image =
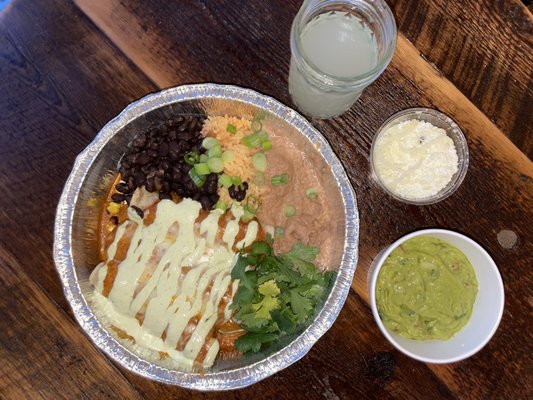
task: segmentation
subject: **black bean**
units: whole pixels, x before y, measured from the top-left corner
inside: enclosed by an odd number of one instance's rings
[[[246,195],[246,191],[236,187],[237,186],[231,185],[228,190],[230,197],[238,201],[243,201]]]
[[[131,163],[135,163],[135,161],[137,157],[137,153],[130,153],[124,157],[125,162]]]
[[[117,216],[113,216],[110,218],[110,222],[115,225],[119,225],[118,224],[119,221]]]
[[[125,183],[120,183],[116,185],[115,189],[120,192],[126,194],[130,194],[133,190],[132,188],[128,187],[129,186]]]
[[[120,171],[122,179],[125,180],[129,180],[132,174],[132,169],[121,169]]]
[[[159,199],[161,200],[168,199],[166,200],[171,200],[172,198],[171,194],[166,192],[159,192]]]
[[[195,132],[187,131],[185,132],[183,132],[180,136],[181,139],[190,142],[194,140],[195,141],[197,140]]]
[[[194,182],[189,178],[185,183],[184,185],[185,189],[190,190],[188,191],[194,192],[198,190]]]
[[[173,140],[168,144],[169,148],[169,152],[171,155],[174,154],[179,154],[181,151],[183,147],[179,141],[177,140]]]
[[[238,191],[235,196],[235,200],[239,201],[243,201],[246,195],[247,194],[243,191]]]
[[[162,178],[160,176],[156,175],[154,178],[154,184],[156,191],[160,191],[162,187]]]
[[[210,210],[212,207],[212,203],[210,199],[206,196],[202,196],[199,200],[201,205],[204,210]]]
[[[170,163],[168,160],[164,159],[159,162],[159,168],[165,171],[169,169],[171,164]]]
[[[142,220],[144,217],[144,211],[138,207],[133,205],[131,206],[134,210],[139,216]]]
[[[157,149],[149,150],[145,153],[151,158],[154,159],[158,158],[159,155]]]
[[[249,187],[247,182],[243,182],[242,184],[242,188],[243,187],[245,191],[249,189],[247,188]]]
[[[158,170],[158,166],[153,164],[149,164],[145,169],[147,173],[147,177],[148,175],[152,176],[155,176]]]
[[[140,148],[144,146],[145,146],[147,139],[145,134],[141,134],[136,137],[135,138],[132,142],[133,147]]]
[[[151,162],[151,157],[146,154],[142,154],[137,157],[136,162],[139,165],[144,166]]]
[[[218,201],[220,197],[219,195],[215,193],[216,194],[211,194],[209,197],[212,203],[214,204]]]
[[[143,186],[146,182],[146,175],[141,172],[139,172],[135,174],[135,186],[139,187]]]
[[[135,178],[131,175],[130,175],[127,180],[127,184],[126,182],[129,191],[133,191],[135,188]]]
[[[217,181],[210,180],[207,180],[204,185],[203,188],[205,188],[205,191],[210,194],[212,193],[216,193],[218,189],[218,185]]]
[[[169,146],[167,142],[162,142],[160,145],[158,150],[160,158],[161,157],[165,157],[168,155],[169,151]]]
[[[154,192],[155,190],[155,184],[153,176],[152,178],[146,178],[146,182],[145,187],[148,192]]]
[[[172,173],[172,180],[175,182],[181,182],[181,181],[183,178],[183,176],[179,170],[177,172],[175,168]]]
[[[150,150],[154,150],[153,151],[157,150],[159,145],[155,139],[153,137],[152,140],[148,143],[146,147]]]
[[[122,177],[122,181],[116,188],[128,202],[131,193],[138,187],[145,186],[148,191],[160,191],[166,198],[173,191],[180,196],[185,197],[208,198],[212,206],[214,197],[218,188],[218,174],[209,175],[203,187],[197,187],[191,180],[188,173],[192,167],[183,161],[183,156],[190,151],[195,151],[201,154],[207,151],[201,146],[202,138],[200,133],[205,116],[190,115],[186,116],[182,115],[163,122],[144,133],[139,134],[131,141],[119,167],[119,171]]]
[[[118,193],[116,193],[111,196],[112,201],[116,203],[120,203],[124,201],[126,198],[126,196],[122,194]]]
[[[196,131],[200,131],[202,127],[203,121],[200,120],[200,118],[196,118],[191,122],[193,122],[191,126],[192,126],[192,129]]]

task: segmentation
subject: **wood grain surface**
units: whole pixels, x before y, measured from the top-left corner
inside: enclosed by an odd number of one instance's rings
[[[533,135],[531,135],[531,116],[533,112],[533,97],[532,93],[533,73],[531,66],[533,62],[533,26],[531,22],[531,14],[520,1],[474,1],[416,0],[387,0],[395,15],[399,30],[412,42],[423,57],[438,71],[451,81],[462,92],[529,156],[533,157]]]
[[[338,118],[312,121],[340,157],[356,191],[361,221],[359,262],[350,295],[336,323],[305,358],[285,370],[249,388],[231,392],[204,394],[145,380],[113,363],[93,346],[72,317],[51,258],[55,206],[76,155],[90,142],[102,126],[132,101],[161,88],[196,82],[230,83],[258,90],[292,106],[287,87],[290,24],[300,5],[298,1],[107,1],[14,0],[0,11],[0,187],[0,328],[0,399],[33,398],[225,398],[230,399],[311,398],[475,398],[527,399],[533,397],[533,335],[531,329],[533,305],[533,165],[527,157],[532,155],[533,17],[517,0],[469,2],[388,0],[399,26],[398,44],[392,63],[349,112]],[[486,248],[497,263],[506,289],[505,313],[496,335],[482,351],[465,361],[443,366],[421,364],[396,351],[379,332],[368,306],[367,275],[372,260],[381,249],[404,234],[426,227],[442,227],[465,233]],[[470,166],[464,182],[455,195],[435,205],[418,207],[396,202],[383,193],[371,179],[368,156],[373,136],[383,121],[396,111],[413,106],[431,107],[449,114],[462,128],[469,142]],[[496,236],[503,229],[515,231],[519,240],[511,249],[501,247]]]

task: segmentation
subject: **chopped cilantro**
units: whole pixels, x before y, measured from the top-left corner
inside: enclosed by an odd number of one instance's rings
[[[266,242],[255,242],[249,251],[241,253],[232,273],[232,279],[239,279],[239,286],[231,307],[237,310],[235,317],[247,333],[236,340],[235,345],[238,351],[245,353],[250,352],[257,352],[286,335],[295,333],[298,329],[302,329],[311,323],[317,307],[324,300],[333,272],[322,273],[316,268],[314,261],[319,252],[318,248],[306,246],[298,241],[288,253],[275,255],[272,249],[271,238]]]

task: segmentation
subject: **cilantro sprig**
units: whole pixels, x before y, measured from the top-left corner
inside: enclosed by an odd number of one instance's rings
[[[232,303],[231,307],[237,310],[235,318],[247,333],[236,340],[235,345],[237,350],[244,353],[257,352],[284,336],[293,334],[310,324],[315,314],[317,305],[321,303],[326,295],[333,272],[323,273],[316,268],[314,261],[319,252],[318,248],[303,245],[298,241],[289,252],[275,255],[270,244],[263,241],[254,243],[249,251],[241,253],[231,275],[233,279],[239,279],[239,286]]]

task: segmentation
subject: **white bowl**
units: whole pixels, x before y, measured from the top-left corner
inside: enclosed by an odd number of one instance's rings
[[[405,354],[419,361],[438,364],[450,363],[462,360],[471,356],[484,347],[494,334],[500,322],[503,313],[504,303],[504,289],[502,280],[497,267],[490,255],[477,243],[471,239],[456,232],[440,229],[427,229],[414,232],[399,239],[379,254],[371,267],[371,274],[369,287],[371,308],[377,324],[387,339],[399,350]],[[474,269],[478,283],[478,292],[470,319],[464,328],[448,340],[419,341],[406,339],[385,327],[378,313],[375,296],[377,279],[382,265],[391,252],[407,240],[420,236],[431,236],[447,242],[459,249],[467,256]]]

